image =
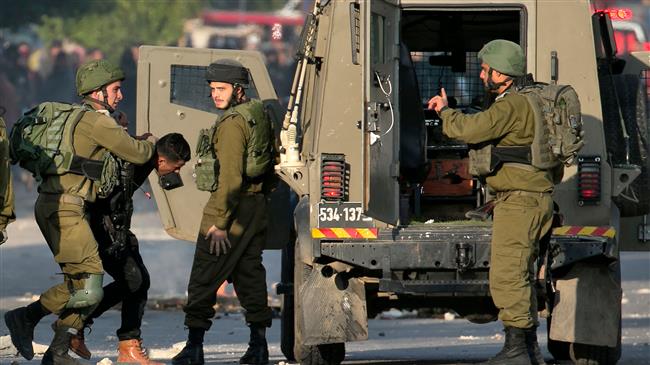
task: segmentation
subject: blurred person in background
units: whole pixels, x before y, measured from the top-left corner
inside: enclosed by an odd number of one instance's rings
[[[135,133],[136,119],[137,92],[136,94],[137,78],[137,64],[139,53],[138,45],[133,44],[125,48],[120,59],[120,68],[124,71],[126,79],[131,81],[126,83],[122,87],[122,92],[125,98],[120,107],[123,112],[129,117],[129,122],[127,128],[129,134],[134,135]]]
[[[40,100],[50,100],[68,103],[74,103],[77,99],[74,89],[74,80],[73,66],[68,56],[65,52],[61,51],[56,54],[51,71],[47,78],[45,78],[41,91]]]
[[[105,57],[104,53],[99,49],[97,48],[89,48],[91,49],[87,50],[86,59],[87,61],[94,60],[104,59]]]
[[[0,57],[0,104],[4,110],[4,117],[9,129],[20,115],[20,110],[18,106],[19,102],[19,98],[17,94],[14,86],[10,80],[9,75],[11,71],[11,67],[4,57]]]

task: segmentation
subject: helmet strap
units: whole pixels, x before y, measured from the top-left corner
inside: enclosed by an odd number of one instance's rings
[[[102,93],[102,98],[104,99],[103,101],[93,98],[88,95],[84,95],[84,100],[87,100],[100,105],[104,106],[109,113],[113,113],[115,110],[114,108],[110,106],[107,102],[108,95],[107,90],[105,86],[103,86],[100,90]]]
[[[509,75],[504,81],[500,82],[494,82],[492,77],[494,69],[490,67],[488,71],[487,86],[488,90],[497,90],[503,86],[509,81],[513,79]]]

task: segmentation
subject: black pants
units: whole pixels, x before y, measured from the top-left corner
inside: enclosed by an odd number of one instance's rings
[[[103,298],[97,307],[89,317],[90,323],[111,308],[121,302],[121,326],[117,331],[117,336],[120,341],[140,338],[141,333],[140,329],[147,299],[147,293],[150,286],[150,278],[139,251],[137,238],[130,232],[126,251],[119,259],[105,250],[111,245],[111,238],[102,224],[92,224],[93,232],[99,244],[99,251],[104,270],[115,280],[103,287],[104,293]]]
[[[271,326],[272,313],[268,305],[265,268],[262,264],[262,252],[266,235],[266,228],[265,197],[260,194],[251,196],[242,196],[240,201],[232,224],[228,231],[228,236],[232,246],[226,254],[220,256],[216,256],[209,253],[209,243],[199,234],[188,287],[188,302],[184,309],[186,315],[184,324],[188,327],[201,328],[207,330],[211,327],[211,319],[216,315],[213,307],[216,302],[216,292],[223,282],[230,278],[233,284],[240,303],[245,310],[246,321],[250,323],[256,323],[267,327]]]

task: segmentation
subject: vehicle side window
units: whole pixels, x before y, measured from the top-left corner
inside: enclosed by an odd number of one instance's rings
[[[208,84],[205,79],[205,73],[207,66],[179,65],[172,65],[171,70],[170,103],[188,107],[216,114],[220,114],[215,107],[210,95],[210,89]],[[252,79],[246,90],[246,95],[250,98],[258,98],[258,93],[255,87],[255,83]]]
[[[419,84],[423,104],[427,103],[429,96],[440,94],[440,88],[444,85],[447,95],[454,97],[455,107],[459,107],[464,109],[473,108],[479,111],[483,105],[482,98],[484,94],[483,83],[479,77],[480,71],[480,62],[477,57],[478,53],[466,51],[462,56],[465,60],[455,60],[454,64],[448,61],[455,57],[451,52],[411,52],[411,57],[413,61]]]

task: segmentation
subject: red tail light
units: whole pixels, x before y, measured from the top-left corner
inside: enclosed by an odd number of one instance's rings
[[[323,154],[321,162],[321,199],[328,201],[342,201],[347,199],[347,170],[345,160],[345,156],[341,154]]]
[[[599,204],[601,196],[601,169],[600,165],[601,159],[599,156],[580,156],[578,159],[578,206],[591,205],[595,205]]]

